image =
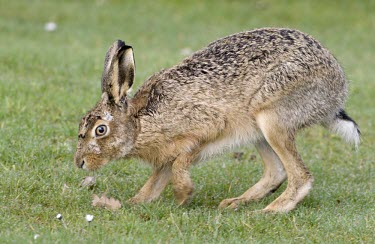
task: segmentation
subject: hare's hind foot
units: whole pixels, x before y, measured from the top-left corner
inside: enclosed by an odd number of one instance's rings
[[[264,172],[262,177],[260,181],[250,188],[244,193],[240,196],[235,198],[226,199],[221,202],[219,206],[220,209],[226,208],[237,209],[239,206],[251,201],[256,201],[261,199],[276,191],[285,180],[286,178],[286,173],[282,164],[282,163],[277,155],[273,150],[266,140],[261,140],[255,145],[259,153],[262,158],[264,167]]]
[[[299,202],[308,194],[312,186],[313,179],[311,176],[307,181],[302,184],[297,188],[289,187],[275,200],[264,209],[261,211],[265,213],[274,212],[285,213],[290,211],[294,209]],[[252,201],[258,200],[266,196],[274,191],[272,188],[255,188],[261,181],[260,181],[241,196],[234,198],[226,199],[221,202],[219,206],[220,209],[238,209],[240,206]],[[284,181],[283,180],[280,184]]]
[[[243,205],[249,201],[241,196],[239,197],[226,199],[222,200],[218,207],[218,208],[223,210],[224,209],[231,209],[236,210],[242,205]]]
[[[281,195],[265,208],[261,212],[268,213],[272,212],[277,213],[286,213],[294,209],[299,202],[308,194],[310,189],[312,188],[312,183],[313,181],[312,176],[310,179],[298,188],[297,189],[287,188]]]
[[[266,182],[263,177],[259,182],[252,187],[243,194],[241,196],[233,198],[225,199],[219,204],[219,209],[232,209],[236,210],[242,205],[244,205],[252,201],[257,201],[267,196],[277,190],[282,183],[284,182],[285,178],[282,178],[282,180],[280,180],[272,182]]]

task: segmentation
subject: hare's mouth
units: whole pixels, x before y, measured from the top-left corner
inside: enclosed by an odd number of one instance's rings
[[[110,161],[106,159],[98,160],[88,161],[87,158],[83,158],[81,161],[77,162],[77,164],[78,168],[90,171],[93,171],[98,169],[109,162]]]

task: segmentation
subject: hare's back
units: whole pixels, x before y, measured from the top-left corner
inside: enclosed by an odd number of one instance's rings
[[[339,83],[340,88],[345,80],[342,69],[333,56],[317,41],[308,35],[296,30],[268,28],[239,33],[219,39],[186,59],[180,64],[166,71],[163,80],[168,79],[169,86],[176,88],[183,94],[192,89],[203,90],[211,90],[213,95],[217,95],[221,98],[230,97],[249,96],[255,92],[264,90],[270,91],[272,96],[279,92],[292,90],[296,87],[316,82],[318,86],[322,88],[326,86],[325,82],[329,79],[333,89],[337,89],[334,84]],[[328,75],[333,78],[323,80],[318,78]],[[261,94],[266,97],[271,94]]]
[[[239,33],[222,38],[210,44],[205,48],[195,53],[180,65],[176,67],[178,71],[185,73],[185,77],[204,77],[213,81],[216,80],[229,82],[238,77],[260,75],[266,72],[271,72],[275,69],[286,64],[300,68],[299,71],[316,71],[323,69],[336,68],[336,59],[316,40],[308,35],[296,30],[284,29],[265,28],[246,32]]]
[[[346,81],[342,69],[333,56],[317,41],[308,35],[296,30],[285,29],[265,28],[231,35],[218,40],[210,44],[205,48],[196,52],[181,63],[154,76],[147,81],[141,90],[147,90],[151,88],[157,96],[150,97],[148,109],[161,108],[159,103],[160,99],[164,100],[164,109],[169,110],[179,104],[187,105],[199,103],[209,104],[211,107],[216,106],[226,113],[230,110],[237,108],[241,111],[258,110],[292,94],[299,98],[312,91],[317,94],[321,91],[329,97],[334,94],[334,97],[338,97],[337,104],[341,104],[346,94]],[[319,99],[319,95],[310,99]]]

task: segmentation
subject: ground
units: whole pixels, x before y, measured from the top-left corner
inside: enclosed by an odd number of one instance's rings
[[[0,237],[2,243],[58,242],[63,243],[103,242],[182,243],[296,242],[369,243],[374,241],[375,216],[374,161],[375,81],[374,68],[375,1],[285,1],[194,1],[105,1],[0,1],[0,167]],[[149,76],[161,69],[176,64],[192,50],[200,49],[215,39],[237,32],[267,26],[296,28],[312,35],[332,51],[343,67],[351,84],[346,110],[359,124],[363,135],[362,144],[357,152],[338,137],[319,127],[304,130],[298,138],[298,146],[304,160],[315,177],[313,189],[296,210],[288,214],[266,215],[255,211],[263,208],[285,189],[285,185],[272,196],[234,211],[218,211],[217,206],[222,199],[239,195],[260,178],[262,171],[260,158],[252,146],[236,149],[244,154],[239,159],[228,153],[193,168],[192,175],[196,188],[192,204],[187,207],[176,207],[170,187],[155,203],[131,207],[124,203],[142,186],[150,173],[150,168],[131,160],[114,162],[96,173],[96,185],[92,188],[79,187],[80,181],[89,174],[74,167],[73,157],[80,117],[96,103],[100,96],[100,81],[105,52],[114,40],[121,39],[134,47],[137,69],[135,89]],[[124,207],[116,211],[95,208],[91,206],[92,195],[103,193],[120,200]],[[44,25],[49,22],[57,23],[56,30],[46,31]],[[84,217],[89,214],[94,216],[89,224]],[[56,219],[57,214],[62,214],[63,220]]]

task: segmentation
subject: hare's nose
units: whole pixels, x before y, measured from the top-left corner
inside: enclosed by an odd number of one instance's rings
[[[82,169],[84,167],[85,161],[83,160],[79,163],[78,167]]]

